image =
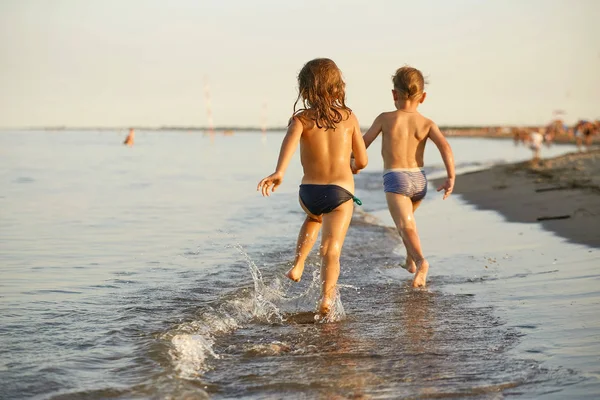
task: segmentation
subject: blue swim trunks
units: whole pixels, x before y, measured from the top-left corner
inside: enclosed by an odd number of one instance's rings
[[[385,170],[383,175],[384,187],[385,192],[395,193],[409,197],[414,202],[422,200],[425,196],[427,192],[427,179],[424,170],[420,168],[396,168]]]

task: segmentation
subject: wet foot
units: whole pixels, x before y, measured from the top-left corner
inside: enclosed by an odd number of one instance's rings
[[[400,265],[402,266],[401,267],[409,272],[409,273],[414,274],[416,271],[416,265],[414,261],[408,257],[407,256],[405,263]]]
[[[295,282],[299,282],[301,279],[303,273],[304,267],[304,265],[299,264],[294,266],[285,274],[291,280]]]
[[[427,260],[423,259],[416,264],[418,264],[417,271],[414,278],[412,285],[414,288],[425,287],[429,264],[428,264]]]
[[[322,316],[326,316],[331,310],[333,303],[333,298],[331,297],[327,297],[323,296],[321,300],[319,306],[319,312]]]
[[[326,291],[321,297],[321,301],[319,304],[319,312],[323,317],[327,316],[333,307],[333,305],[337,291],[334,287]]]

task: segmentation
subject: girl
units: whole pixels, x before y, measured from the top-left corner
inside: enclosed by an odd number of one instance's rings
[[[360,204],[359,200],[354,197],[354,181],[351,166],[351,154],[353,154],[353,166],[357,171],[367,166],[367,155],[357,119],[345,102],[345,84],[338,66],[330,59],[321,58],[309,61],[301,70],[298,76],[299,93],[294,106],[294,111],[281,147],[275,172],[260,181],[257,188],[266,197],[282,183],[286,169],[299,143],[304,174],[299,190],[299,203],[307,215],[298,236],[294,265],[286,274],[292,281],[299,281],[302,275],[305,261],[317,238],[318,234],[322,228],[322,240],[320,248],[322,289],[319,311],[323,316],[329,312],[334,299],[340,268],[340,254],[353,211],[353,200]],[[302,98],[303,107],[296,111],[297,103]]]

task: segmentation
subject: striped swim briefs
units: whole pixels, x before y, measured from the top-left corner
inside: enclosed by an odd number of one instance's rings
[[[385,192],[395,193],[409,197],[414,202],[422,200],[425,196],[427,191],[427,178],[423,168],[395,168],[385,170],[383,175],[384,187]]]

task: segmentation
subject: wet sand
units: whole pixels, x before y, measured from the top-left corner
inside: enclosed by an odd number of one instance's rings
[[[600,149],[596,148],[588,152],[572,153],[554,158],[542,160],[536,164],[530,161],[507,165],[502,165],[486,170],[469,173],[458,176],[454,193],[461,195],[465,200],[481,209],[499,211],[509,222],[540,223],[544,228],[572,242],[600,248]],[[434,184],[439,184],[440,180],[434,180]]]

